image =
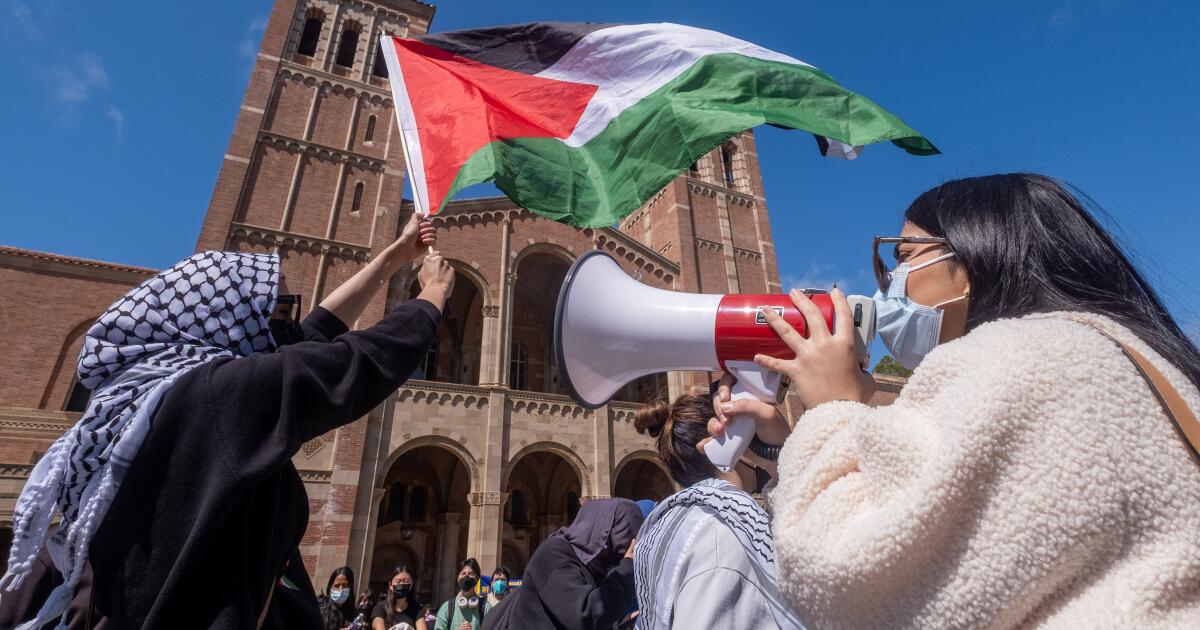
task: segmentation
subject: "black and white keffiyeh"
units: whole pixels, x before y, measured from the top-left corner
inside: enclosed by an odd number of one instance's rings
[[[38,628],[57,617],[63,629],[66,610],[80,578],[90,544],[152,424],[158,406],[178,379],[193,368],[219,357],[241,357],[273,347],[268,325],[269,312],[276,298],[280,264],[276,255],[229,252],[204,252],[192,256],[134,288],[107,309],[85,335],[77,364],[78,380],[94,392],[80,421],[54,443],[34,468],[16,504],[7,574],[0,581],[0,593],[16,590],[31,569],[55,513],[62,513],[61,528],[46,544],[56,568],[64,577],[64,583],[55,588],[35,617],[18,628]]]
[[[686,558],[677,552],[688,545],[671,546],[675,541],[690,541],[702,527],[712,526],[712,518],[696,518],[695,509],[716,517],[735,534],[765,586],[766,595],[773,600],[772,604],[786,616],[792,615],[774,584],[777,575],[774,558],[773,542],[768,515],[749,494],[720,479],[705,479],[685,488],[660,502],[646,519],[639,533],[634,559],[636,588],[640,612],[636,625],[639,630],[671,629],[673,608],[661,598],[673,598],[680,588]]]

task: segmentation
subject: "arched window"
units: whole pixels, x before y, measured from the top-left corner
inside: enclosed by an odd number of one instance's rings
[[[308,14],[303,27],[297,51],[298,54],[309,56],[314,56],[322,29],[324,17],[323,13],[316,9],[311,9]]]
[[[372,142],[375,130],[376,121],[376,117],[372,115],[368,119],[366,128],[365,133],[364,142]]]
[[[699,174],[698,166],[698,162],[694,161],[689,167],[689,171],[690,175],[695,176]]]
[[[420,373],[413,377],[424,380],[436,380],[437,376],[437,370],[438,348],[437,343],[433,343],[430,347],[426,354]]]
[[[349,68],[354,65],[359,35],[358,24],[350,21],[346,26],[342,33],[335,61],[337,65]]]
[[[735,149],[732,144],[726,143],[720,149],[725,181],[727,187],[734,188],[734,173],[733,156]]]
[[[81,412],[85,410],[92,392],[84,386],[79,381],[75,381],[70,391],[64,410],[75,412]]]
[[[378,77],[385,78],[389,76],[385,59],[382,50],[382,45],[389,45],[388,40],[391,36],[383,32],[380,37],[380,50],[377,51],[371,74]]]
[[[580,502],[578,494],[573,491],[569,491],[566,495],[566,510],[568,523],[574,522],[573,521],[580,509]]]
[[[401,482],[394,482],[389,488],[387,500],[387,507],[382,525],[403,519],[406,499],[406,486]]]
[[[351,211],[353,213],[357,213],[360,211],[364,187],[364,182],[359,182],[355,185]]]
[[[527,378],[528,356],[526,351],[523,345],[519,343],[514,343],[511,350],[509,384],[510,388],[520,390],[526,389],[527,385]]]
[[[509,523],[515,527],[524,527],[530,525],[528,511],[527,499],[524,491],[518,489],[512,491],[509,503]]]
[[[422,522],[426,519],[427,509],[427,489],[423,486],[414,486],[409,499],[408,513],[408,522]]]

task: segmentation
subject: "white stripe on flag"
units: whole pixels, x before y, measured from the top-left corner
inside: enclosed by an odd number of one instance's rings
[[[429,207],[429,199],[424,167],[421,143],[410,98],[403,77],[396,51],[396,45],[392,36],[381,38],[381,46],[388,71],[389,79],[396,102],[395,109],[405,151],[405,160],[414,197],[414,205],[417,211],[427,216],[438,209]]]
[[[812,67],[791,57],[715,31],[668,23],[615,26],[591,32],[578,41],[564,56],[536,76],[577,83],[596,84],[598,88],[572,133],[564,141],[568,146],[580,147],[603,131],[614,118],[684,72],[704,56],[720,53],[735,53],[754,58]]]
[[[822,137],[828,145],[825,154],[826,157],[850,160],[856,159],[862,152],[863,147],[859,146],[852,146],[831,138]]]

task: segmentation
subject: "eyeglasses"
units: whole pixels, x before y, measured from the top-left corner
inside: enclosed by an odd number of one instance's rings
[[[875,236],[873,242],[873,267],[877,282],[880,291],[886,293],[891,281],[891,267],[886,264],[880,255],[879,248],[881,244],[887,243],[894,244],[893,257],[898,263],[900,257],[899,246],[904,243],[921,244],[939,244],[949,249],[949,243],[947,239],[939,237],[922,237],[918,236],[908,237],[887,237]]]

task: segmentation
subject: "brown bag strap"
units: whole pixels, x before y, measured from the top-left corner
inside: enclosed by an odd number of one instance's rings
[[[1143,355],[1132,347],[1120,341],[1107,332],[1093,325],[1087,324],[1117,344],[1132,362],[1149,385],[1162,406],[1166,414],[1174,423],[1181,436],[1186,440],[1195,456],[1200,459],[1200,421],[1184,400],[1179,392],[1158,369]]]

